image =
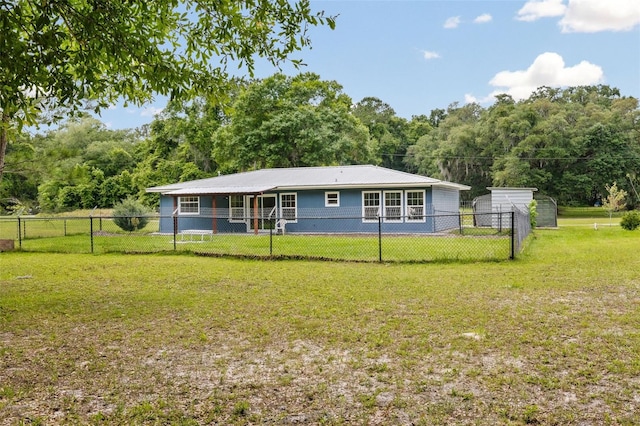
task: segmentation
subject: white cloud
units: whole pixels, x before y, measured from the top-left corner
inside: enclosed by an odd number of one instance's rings
[[[441,57],[439,53],[431,51],[422,51],[424,59],[428,60],[440,58]]]
[[[626,31],[630,30],[640,23],[640,2],[636,0],[569,0],[567,10],[559,24],[563,32],[582,32],[589,33],[603,31]]]
[[[461,21],[460,16],[454,16],[456,17],[451,17],[446,20],[444,24],[444,28],[449,29],[454,29],[458,27],[460,25]]]
[[[465,103],[469,104],[471,103],[475,103],[477,102],[477,98],[471,94],[466,94],[464,95]]]
[[[534,21],[541,18],[562,16],[566,10],[566,6],[563,4],[563,0],[529,0],[518,12],[517,19],[523,21]]]
[[[493,86],[499,88],[495,93],[507,93],[517,100],[528,98],[540,86],[560,87],[598,84],[604,82],[604,73],[600,66],[583,61],[576,65],[567,67],[563,59],[558,53],[546,52],[536,58],[529,68],[519,71],[500,71],[488,82]]]
[[[112,105],[114,104],[110,105],[109,105],[107,109],[110,110],[115,110],[117,109],[117,105]]]
[[[478,104],[484,104],[489,103],[495,100],[495,95],[498,93],[491,93],[491,94],[487,96],[482,98],[478,98],[475,96],[471,94],[465,94],[464,97],[465,104],[477,103]]]
[[[564,4],[564,0],[530,0],[518,11],[516,19],[523,21],[534,21],[541,18],[560,17],[559,25],[563,33],[578,32],[590,33],[602,31],[628,31],[640,24],[640,2],[636,0],[568,0],[568,4]]]
[[[159,108],[152,106],[151,106],[143,108],[140,112],[140,116],[145,117],[153,117],[158,114],[162,112],[164,108]]]
[[[490,14],[485,13],[485,14],[480,15],[474,19],[474,23],[478,23],[479,24],[491,22],[493,18],[492,17]]]

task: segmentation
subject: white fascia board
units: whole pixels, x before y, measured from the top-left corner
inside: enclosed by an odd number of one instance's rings
[[[325,190],[356,189],[369,189],[392,188],[423,188],[437,185],[437,183],[429,183],[426,182],[422,183],[400,183],[356,184],[323,185],[315,185],[299,186],[301,185],[281,186],[275,187],[274,190],[286,191],[305,190]]]
[[[195,188],[183,188],[169,191],[162,193],[165,195],[212,195],[235,194],[260,194],[272,190],[273,186],[262,186],[258,187],[213,187],[209,188],[205,187]]]
[[[470,190],[471,188],[472,187],[466,185],[449,182],[443,181],[440,182],[440,183],[432,185],[435,187],[441,187],[455,189],[463,191],[464,190]]]

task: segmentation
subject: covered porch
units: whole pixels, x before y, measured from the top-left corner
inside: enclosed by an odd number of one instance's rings
[[[177,190],[165,194],[172,200],[171,215],[174,219],[174,227],[177,232],[184,230],[195,229],[209,230],[214,234],[221,232],[244,232],[257,234],[275,228],[276,224],[278,208],[278,198],[276,193],[267,193],[273,187],[253,187],[251,188],[210,188],[199,190],[195,188]]]

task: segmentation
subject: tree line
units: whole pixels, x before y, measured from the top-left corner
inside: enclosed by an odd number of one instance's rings
[[[464,196],[469,198],[486,193],[489,186],[529,186],[565,205],[594,205],[606,197],[606,187],[614,182],[628,193],[628,207],[640,203],[640,111],[637,98],[622,96],[617,89],[602,85],[560,89],[541,87],[526,100],[516,101],[507,95],[499,95],[493,105],[485,108],[477,104],[456,105],[403,119],[384,101],[371,96],[354,103],[337,82],[322,80],[317,74],[304,73],[292,77],[279,74],[260,80],[234,82],[225,94],[230,101],[224,107],[214,98],[198,97],[190,101],[175,99],[149,124],[138,129],[111,130],[92,116],[71,118],[56,129],[41,133],[15,132],[8,142],[4,177],[0,184],[0,206],[4,212],[27,211],[57,212],[76,209],[107,208],[130,196],[150,206],[157,205],[157,194],[146,194],[147,187],[261,168],[359,164],[374,164],[406,172],[422,174],[472,186]]]

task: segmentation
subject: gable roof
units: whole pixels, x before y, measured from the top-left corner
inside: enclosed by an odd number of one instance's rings
[[[166,185],[147,188],[147,192],[157,192],[168,195],[230,194],[258,194],[273,190],[335,189],[356,188],[413,187],[442,187],[461,190],[469,190],[469,186],[443,181],[428,177],[370,165],[352,165],[348,166],[281,168],[264,169]]]

